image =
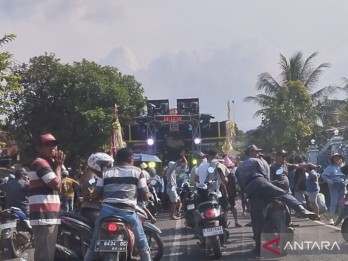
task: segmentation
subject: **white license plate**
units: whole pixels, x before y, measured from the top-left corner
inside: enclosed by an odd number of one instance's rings
[[[5,229],[17,227],[15,226],[17,225],[16,222],[10,222],[12,223],[8,223],[0,224],[0,229]]]
[[[191,210],[196,208],[195,207],[194,204],[190,204],[188,205],[187,206],[187,210]]]
[[[223,227],[221,226],[217,227],[203,229],[203,236],[206,237],[212,236],[219,235],[223,234]]]
[[[97,240],[95,248],[96,253],[97,252],[127,252],[127,247],[128,243],[127,241],[115,240]]]

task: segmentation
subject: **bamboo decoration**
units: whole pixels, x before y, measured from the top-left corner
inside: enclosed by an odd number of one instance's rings
[[[222,150],[225,155],[230,155],[233,151],[233,146],[232,141],[233,137],[235,134],[235,126],[233,122],[231,120],[231,111],[230,102],[228,101],[227,105],[228,111],[226,125],[226,134],[224,143],[222,147]]]

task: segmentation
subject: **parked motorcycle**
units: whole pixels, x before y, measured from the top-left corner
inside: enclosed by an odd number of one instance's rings
[[[226,221],[222,212],[222,209],[218,202],[217,197],[217,192],[209,192],[209,186],[214,183],[211,183],[207,185],[198,185],[197,188],[198,199],[197,200],[197,212],[199,217],[197,221],[198,223],[198,236],[200,243],[203,249],[208,250],[212,250],[215,258],[220,258],[222,255],[221,249],[221,245],[225,244],[229,236],[228,232],[226,229]]]
[[[342,225],[341,226],[341,233],[345,241],[348,242],[348,194],[345,194],[343,199],[340,202],[340,209],[339,216],[336,221],[334,225],[337,226],[343,221]]]
[[[11,208],[0,211],[0,230],[1,234],[0,243],[2,250],[8,253],[11,258],[16,258],[20,257],[23,252],[28,248],[32,247],[33,238],[32,227],[30,226],[29,219],[20,209],[15,207],[11,207]]]
[[[86,252],[92,238],[93,230],[93,224],[87,219],[76,213],[68,212],[63,212],[61,216],[61,223],[58,234],[55,258],[59,260],[82,260]],[[125,221],[113,216],[103,220],[101,224],[100,234],[105,233],[105,238],[98,239],[97,243],[96,252],[99,252],[101,260],[118,260],[114,258],[117,256],[122,260],[137,256],[136,250],[134,246],[134,235],[130,227]],[[163,243],[159,235],[161,231],[147,220],[147,215],[142,209],[138,208],[137,209],[138,216],[142,222],[149,244],[151,252],[151,256],[154,261],[159,260],[163,255]],[[122,239],[122,244],[117,238],[121,238],[121,235],[128,235]]]
[[[294,226],[291,221],[290,211],[286,204],[280,200],[281,199],[276,198],[269,203],[266,207],[264,213],[263,226],[262,233],[263,231],[264,240],[267,242],[279,236],[279,242],[277,251],[284,257],[287,253],[285,246],[287,243],[293,241],[294,237]]]

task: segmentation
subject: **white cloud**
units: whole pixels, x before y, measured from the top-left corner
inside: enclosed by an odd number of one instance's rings
[[[176,107],[176,99],[199,97],[200,101],[201,112],[213,114],[219,121],[226,120],[227,116],[227,102],[234,100],[236,121],[239,127],[245,130],[252,128],[258,125],[260,121],[252,117],[257,108],[254,104],[244,104],[243,99],[247,96],[256,94],[255,84],[259,73],[263,72],[265,56],[266,51],[263,45],[263,53],[260,52],[261,45],[254,41],[249,44],[245,45],[238,43],[223,48],[211,49],[199,49],[188,52],[182,51],[177,53],[165,54],[155,60],[145,69],[140,70],[134,74],[143,85],[149,99],[157,99],[170,98],[170,107]]]
[[[336,0],[332,1],[320,0],[245,0],[241,1],[221,0],[217,1],[205,0],[134,0],[130,1],[116,0],[97,1],[93,0],[0,0],[0,14],[1,34],[14,32],[18,36],[16,40],[3,46],[14,54],[15,59],[21,62],[27,62],[29,58],[51,51],[64,62],[78,61],[84,58],[118,67],[122,73],[134,73],[137,80],[143,84],[147,96],[153,99],[170,98],[173,107],[177,98],[199,97],[202,112],[212,113],[219,121],[226,118],[226,100],[235,100],[235,112],[237,125],[245,130],[256,127],[260,121],[251,117],[258,108],[253,104],[242,102],[244,96],[254,96],[256,92],[255,85],[258,75],[263,72],[269,72],[276,78],[280,71],[278,63],[280,52],[288,58],[298,51],[303,51],[305,57],[318,50],[319,54],[314,65],[329,61],[333,66],[325,72],[318,87],[340,83],[342,77],[347,77],[348,33],[346,29],[348,1]]]
[[[131,51],[131,50],[126,47],[117,47],[119,48],[115,48],[104,58],[100,60],[101,64],[106,65],[111,65],[118,68],[123,74],[134,74],[134,73],[139,67],[139,65],[134,55]]]

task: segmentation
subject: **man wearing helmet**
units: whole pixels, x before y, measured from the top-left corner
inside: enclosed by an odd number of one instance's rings
[[[98,178],[102,177],[102,173],[107,167],[111,166],[114,161],[112,157],[105,153],[100,152],[92,154],[88,159],[87,167],[82,176],[80,180],[80,184],[81,184],[80,188],[82,195],[82,203],[80,213],[83,216],[89,219],[93,225],[96,219],[99,214],[101,202],[99,199],[93,199],[91,196],[95,188],[96,183]]]
[[[132,228],[135,235],[135,239],[139,255],[142,261],[149,261],[151,260],[148,242],[141,223],[135,211],[137,201],[138,193],[141,195],[143,200],[148,200],[148,189],[145,178],[140,168],[133,166],[134,162],[134,155],[133,151],[127,148],[123,148],[118,151],[116,157],[116,166],[108,169],[103,173],[103,177],[98,179],[95,191],[93,193],[91,198],[94,199],[102,198],[102,206],[95,226],[91,243],[84,260],[94,260],[95,255],[94,250],[99,231],[99,224],[102,219],[109,216],[117,215],[127,220]]]

